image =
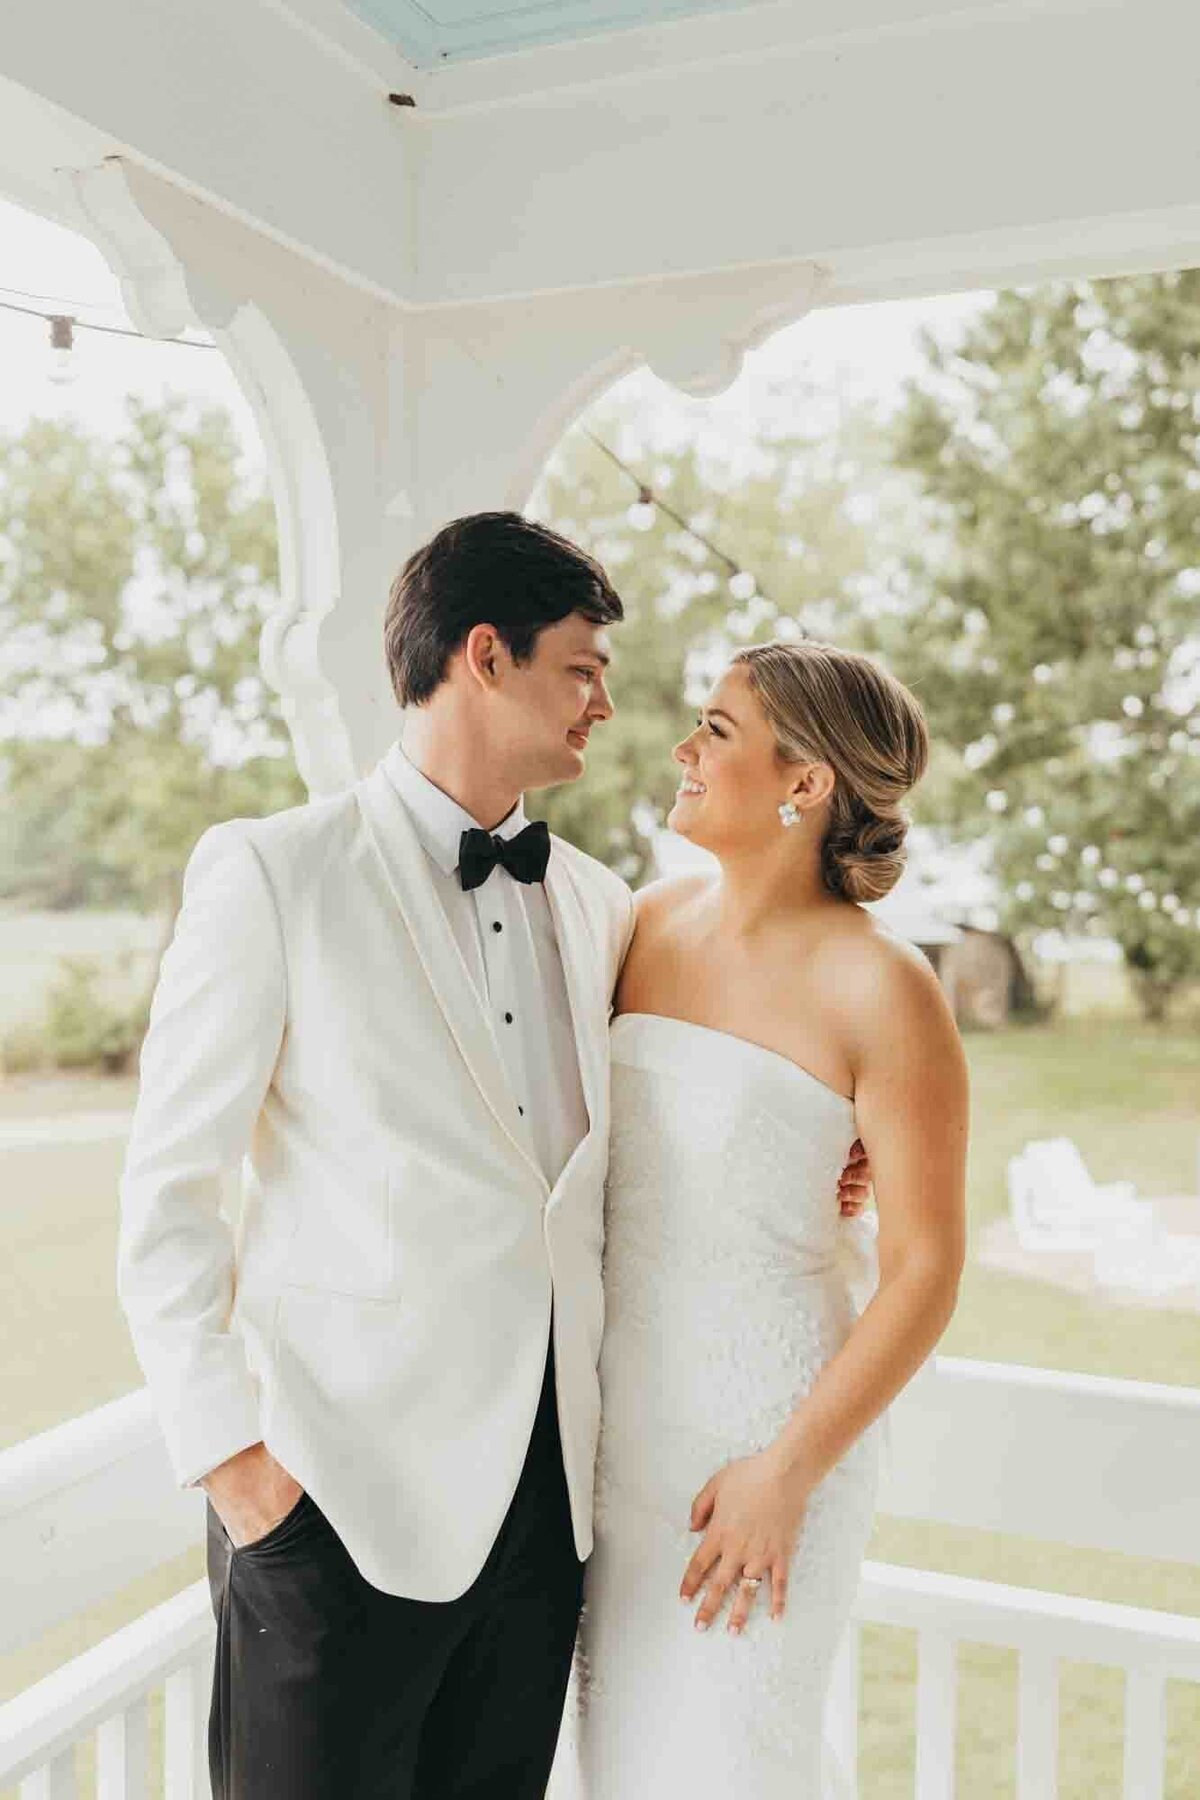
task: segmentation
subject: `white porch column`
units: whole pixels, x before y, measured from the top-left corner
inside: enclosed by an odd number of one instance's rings
[[[373,296],[134,164],[112,158],[68,176],[87,227],[121,279],[130,311],[142,330],[169,337],[194,322],[213,332],[255,409],[270,461],[280,532],[282,598],[261,640],[264,673],[284,704],[302,774],[314,796],[336,791],[371,766],[395,735],[397,714],[382,655],[382,618],[391,579],[407,554],[453,516],[481,509],[522,508],[544,460],[569,424],[595,395],[644,359],[665,379],[693,394],[715,394],[737,374],[745,350],[808,310],[822,286],[823,271],[806,262],[499,301],[417,308]]]

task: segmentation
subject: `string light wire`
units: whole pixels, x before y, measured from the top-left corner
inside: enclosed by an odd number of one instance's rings
[[[636,486],[638,496],[635,505],[655,508],[685,532],[721,564],[732,582],[743,577],[750,585],[746,594],[734,596],[745,601],[758,597],[773,605],[753,575],[643,480],[623,458],[593,431],[585,427],[582,434]],[[25,316],[40,318],[51,326],[53,348],[70,350],[75,329],[163,344],[177,345],[211,351],[219,347],[211,342],[182,338],[159,338],[132,328],[85,321],[64,309],[81,303],[56,300],[51,296],[27,294],[26,298],[39,298],[58,308],[53,312],[0,298],[0,309]],[[0,293],[22,293],[26,291],[0,285]]]
[[[669,518],[720,562],[731,580],[744,575],[752,585],[750,591],[739,597],[746,600],[758,596],[773,605],[754,576],[709,537],[668,502],[605,442],[589,428],[584,427],[581,434],[607,457],[637,487],[637,500],[632,504],[653,506]]]
[[[63,311],[51,312],[21,305],[11,301],[0,300],[0,309],[32,317],[39,318],[53,326],[60,320],[66,319],[73,330],[84,330],[174,346],[178,345],[212,351],[218,348],[215,344],[197,339],[177,338],[159,338],[133,329],[84,321],[72,314]]]

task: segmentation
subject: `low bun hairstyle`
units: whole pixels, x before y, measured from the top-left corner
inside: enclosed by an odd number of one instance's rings
[[[836,775],[829,821],[822,845],[822,873],[827,890],[854,903],[878,900],[892,889],[905,867],[908,819],[900,803],[925,772],[929,751],[928,731],[922,710],[913,693],[865,656],[813,641],[789,642],[775,641],[741,650],[732,660],[743,666],[772,728],[781,757],[788,762],[824,762]]]

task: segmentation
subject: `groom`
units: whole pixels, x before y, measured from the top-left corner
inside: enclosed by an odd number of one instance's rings
[[[390,594],[383,637],[403,732],[370,774],[333,798],[207,829],[188,860],[182,906],[154,996],[121,1190],[119,1292],[179,1482],[208,1494],[208,1570],[218,1634],[208,1748],[214,1800],[534,1800],[544,1794],[558,1731],[591,1536],[592,1474],[598,1427],[602,1201],[608,1134],[607,1026],[612,992],[633,925],[632,896],[617,876],[524,817],[521,794],[579,777],[590,732],[613,714],[605,679],[621,603],[598,562],[561,537],[510,512],[457,519],[407,561]],[[221,1215],[221,1179],[242,1162],[245,1181],[236,1236]],[[852,1205],[862,1171],[849,1169],[842,1186]]]

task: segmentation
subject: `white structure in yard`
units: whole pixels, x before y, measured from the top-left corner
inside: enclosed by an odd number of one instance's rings
[[[372,765],[396,730],[379,638],[386,587],[405,553],[453,514],[524,503],[544,458],[581,407],[641,360],[689,394],[713,394],[731,380],[747,347],[818,305],[1200,263],[1200,17],[1193,0],[654,0],[489,0],[468,10],[437,0],[115,0],[11,0],[0,14],[0,191],[89,235],[121,277],[131,314],[148,333],[211,330],[255,406],[272,464],[282,549],[283,602],[261,645],[265,675],[283,697],[301,769],[314,796],[336,791]],[[939,1359],[897,1405],[888,1512],[1194,1563],[1200,1393]],[[951,1800],[958,1642],[1011,1645],[1020,1655],[1019,1800],[1056,1792],[1057,1665],[1070,1658],[1125,1670],[1125,1800],[1162,1795],[1166,1680],[1200,1681],[1200,1621],[880,1565],[867,1566],[857,1616],[907,1627],[919,1640],[915,1788],[921,1800]],[[143,1392],[0,1456],[0,1638],[12,1648],[201,1538],[200,1500],[174,1491]],[[95,1736],[99,1793],[109,1800],[147,1793],[148,1694],[165,1685],[168,1800],[202,1800],[211,1626],[206,1590],[197,1585],[0,1711],[0,1785],[43,1800],[75,1795],[74,1743]],[[855,1641],[838,1674],[838,1729],[854,1743]]]

